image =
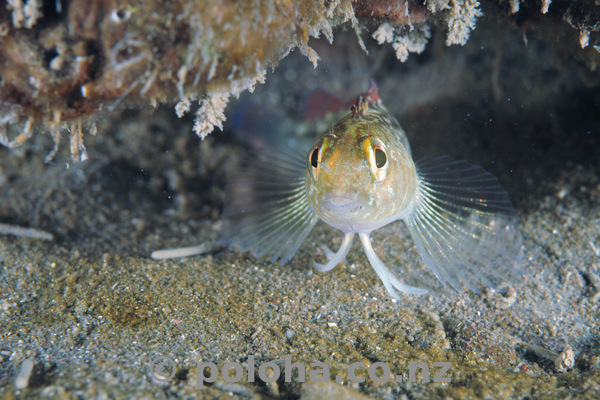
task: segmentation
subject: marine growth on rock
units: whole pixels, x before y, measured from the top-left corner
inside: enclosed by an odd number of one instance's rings
[[[44,2],[37,0],[7,0],[0,10],[0,142],[7,147],[19,147],[36,132],[51,134],[56,148],[46,157],[50,160],[57,150],[62,133],[68,135],[72,157],[76,160],[86,160],[84,134],[95,134],[97,118],[119,108],[173,103],[178,117],[190,111],[193,102],[198,102],[194,130],[202,139],[225,121],[224,110],[230,99],[264,81],[268,67],[275,68],[279,61],[296,48],[316,66],[320,57],[309,45],[309,39],[324,35],[331,43],[336,28],[350,28],[356,31],[358,42],[371,36],[380,44],[391,43],[399,61],[405,61],[411,53],[422,52],[432,34],[432,27],[437,26],[446,31],[446,45],[465,44],[482,11],[509,16],[518,12],[521,19],[534,18],[532,7],[519,7],[519,2],[460,0],[395,1],[389,0],[311,0],[307,1],[271,0],[233,2],[225,0],[122,1],[112,0],[60,0]],[[570,2],[544,0],[534,11],[544,15],[549,24],[558,23],[577,34],[576,44],[590,48],[586,60],[592,70],[598,63],[598,7],[584,1]],[[578,3],[581,7],[575,8],[567,4]]]

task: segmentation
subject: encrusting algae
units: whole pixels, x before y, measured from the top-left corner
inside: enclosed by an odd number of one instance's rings
[[[263,148],[252,153],[250,164],[236,176],[231,184],[224,214],[225,221],[221,242],[252,253],[257,257],[268,255],[273,260],[289,261],[319,220],[344,232],[344,240],[336,254],[325,247],[328,263],[313,265],[320,271],[328,271],[343,261],[349,250],[354,236],[358,234],[370,263],[392,297],[399,298],[398,290],[409,294],[422,294],[428,291],[405,284],[389,270],[373,249],[370,237],[371,232],[397,220],[404,221],[426,265],[442,283],[461,291],[463,285],[478,293],[482,285],[493,287],[518,276],[521,259],[521,236],[517,229],[518,221],[506,192],[491,174],[465,161],[451,161],[445,157],[414,162],[406,135],[395,118],[391,116],[378,97],[377,88],[373,82],[365,97],[360,96],[350,110],[305,156],[286,151]],[[158,251],[152,254],[153,258],[181,257],[204,251],[204,245],[196,247]]]
[[[315,66],[320,57],[309,45],[309,39],[323,36],[332,43],[335,29],[345,26],[356,31],[360,45],[369,34],[380,44],[391,43],[398,59],[404,62],[410,54],[424,51],[436,24],[446,31],[446,45],[465,44],[482,13],[483,2],[488,4],[487,11],[510,15],[508,4],[500,8],[496,1],[449,0],[331,0],[292,1],[288,0],[232,1],[176,0],[167,2],[155,0],[121,2],[115,0],[30,1],[10,0],[0,11],[0,142],[7,147],[20,147],[37,131],[49,133],[56,146],[47,157],[48,162],[56,153],[62,134],[67,132],[72,158],[83,161],[87,158],[83,133],[96,133],[95,121],[116,109],[176,102],[175,111],[179,117],[190,111],[193,102],[198,102],[194,130],[202,139],[216,127],[221,128],[225,118],[224,111],[230,99],[264,81],[268,67],[273,69],[296,48]],[[581,0],[571,8],[554,2],[548,11],[549,1],[544,1],[548,24],[562,23],[575,38],[564,39],[569,46],[584,47],[586,63],[592,71],[600,62],[596,37],[598,9]],[[519,21],[535,20],[528,28],[539,25],[539,6],[534,12],[519,11]],[[551,25],[544,34],[558,31]],[[566,36],[559,29],[556,37]]]

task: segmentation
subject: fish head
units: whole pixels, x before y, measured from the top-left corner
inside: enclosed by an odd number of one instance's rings
[[[348,114],[317,142],[307,155],[306,187],[309,204],[321,219],[330,225],[345,232],[369,232],[397,219],[409,212],[415,196],[417,175],[414,163],[403,132],[397,123],[384,109],[373,107],[358,113],[353,112]]]

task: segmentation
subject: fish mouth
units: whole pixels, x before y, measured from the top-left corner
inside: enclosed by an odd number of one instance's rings
[[[359,196],[358,193],[334,193],[323,196],[322,201],[322,207],[328,211],[332,213],[340,213],[351,212],[363,208],[363,202],[359,200]]]

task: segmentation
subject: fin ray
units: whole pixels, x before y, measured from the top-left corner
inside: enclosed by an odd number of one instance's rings
[[[446,156],[436,159],[427,159],[416,164],[419,177],[415,207],[413,211],[406,219],[407,226],[426,265],[438,278],[443,284],[449,284],[459,291],[463,285],[478,293],[481,285],[494,287],[506,280],[513,280],[518,274],[518,265],[522,258],[521,236],[516,227],[518,220],[507,194],[494,176],[481,168],[464,161],[450,161]]]
[[[274,261],[279,258],[284,262],[290,259],[303,242],[319,219],[310,206],[306,197],[304,172],[305,168],[304,156],[291,151],[262,148],[251,151],[246,158],[245,164],[229,186],[227,196],[228,202],[225,207],[224,216],[225,221],[220,242],[224,244],[237,246],[241,251],[251,251],[257,258],[267,254]]]

